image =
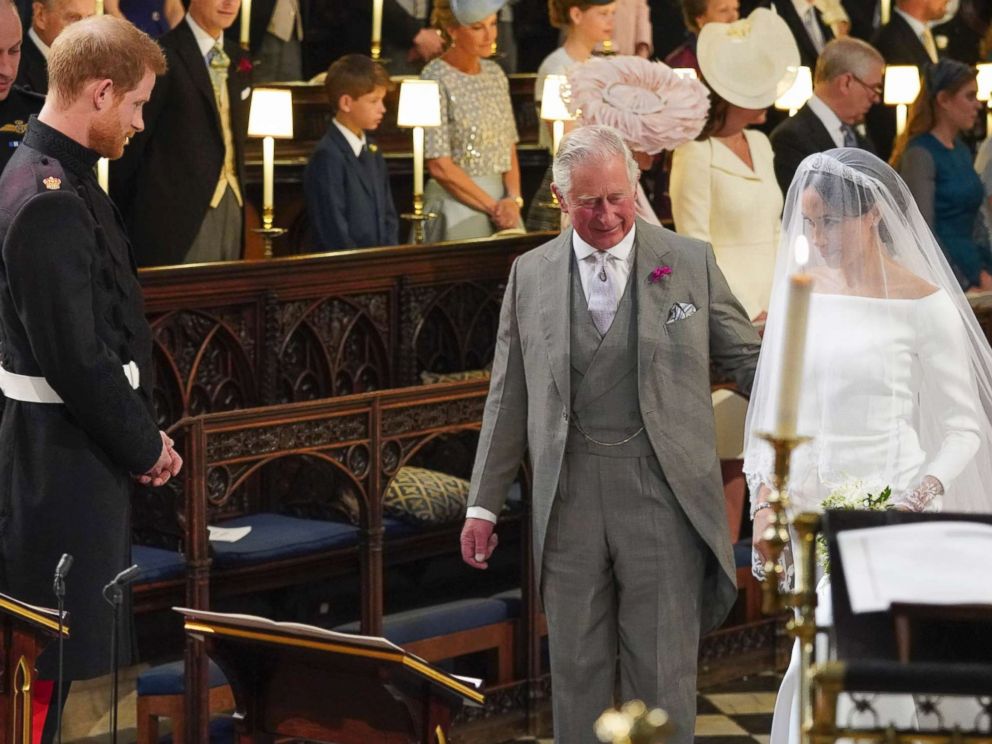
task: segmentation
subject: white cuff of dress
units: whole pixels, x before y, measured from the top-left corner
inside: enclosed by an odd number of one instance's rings
[[[496,515],[490,511],[482,507],[476,506],[468,507],[466,514],[466,518],[484,519],[495,524],[498,520]]]

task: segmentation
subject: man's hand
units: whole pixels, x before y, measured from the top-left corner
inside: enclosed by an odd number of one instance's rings
[[[488,566],[488,561],[498,544],[498,537],[494,532],[495,524],[489,520],[474,518],[466,518],[460,538],[461,550],[463,561],[474,568],[485,570]]]
[[[181,456],[174,449],[174,442],[164,431],[160,431],[162,443],[162,449],[159,457],[155,464],[144,474],[137,477],[138,482],[144,485],[149,485],[157,487],[165,484],[172,477],[178,475],[183,463]]]
[[[444,48],[443,40],[438,32],[431,28],[423,28],[412,40],[412,51],[425,62],[429,61],[443,52]]]

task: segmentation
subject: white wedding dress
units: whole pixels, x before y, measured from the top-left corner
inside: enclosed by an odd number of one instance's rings
[[[811,298],[806,363],[798,430],[815,438],[794,451],[788,492],[795,511],[821,511],[821,502],[832,490],[858,480],[867,491],[876,495],[887,485],[895,496],[919,483],[925,474],[937,477],[951,495],[956,476],[971,462],[980,444],[980,428],[975,405],[978,395],[968,357],[968,342],[957,310],[943,289],[918,299],[890,299],[814,293]],[[798,682],[798,654],[796,649],[779,691],[771,730],[771,744],[797,744],[799,740]],[[881,722],[908,728],[917,726],[915,701],[908,695],[877,696],[872,705]],[[832,622],[828,576],[818,583],[817,625],[829,626]],[[857,726],[875,723],[868,714],[854,714],[851,701],[843,695],[838,709],[839,723]],[[931,410],[940,411],[940,420],[921,427],[920,395],[930,396]],[[962,700],[961,724],[970,726],[979,711],[977,704]],[[829,651],[821,635],[816,656],[822,660]],[[928,442],[922,431],[940,432]]]

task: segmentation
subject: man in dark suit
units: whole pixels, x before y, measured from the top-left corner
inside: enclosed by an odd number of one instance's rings
[[[4,512],[0,530],[0,590],[37,606],[52,604],[52,573],[64,552],[73,555],[76,564],[67,586],[66,607],[72,618],[72,634],[65,644],[65,680],[87,679],[108,673],[108,609],[101,589],[130,564],[130,505],[134,480],[160,485],[179,472],[182,462],[151,412],[152,338],[129,245],[113,204],[97,183],[94,170],[98,157],[119,158],[129,135],[142,128],[142,107],[165,64],[160,48],[126,21],[105,16],[82,21],[66,31],[52,47],[52,92],[39,115],[31,118],[25,138],[0,178],[0,366],[0,387],[7,399],[0,429],[0,499]],[[52,646],[40,659],[32,689],[42,705],[57,678],[58,659]],[[130,622],[121,623],[121,662],[129,663],[131,648]],[[49,714],[40,741],[51,743],[57,717]]]
[[[948,0],[897,0],[889,22],[879,29],[872,41],[872,45],[883,55],[887,65],[911,65],[922,68],[939,60],[939,52],[929,25],[945,15]],[[896,134],[895,110],[891,107],[877,107],[868,116],[868,129],[881,157],[889,159]]]
[[[276,81],[299,81],[302,77],[302,39],[307,20],[308,3],[303,0],[254,0],[251,6],[249,41],[252,58],[257,61],[253,74],[253,82],[257,84]],[[230,38],[236,38],[241,22],[240,17],[226,35]]]
[[[858,129],[871,107],[881,101],[884,61],[880,54],[867,43],[852,37],[835,40],[826,45],[815,66],[813,96],[797,114],[778,125],[771,135],[776,176],[783,193],[787,192],[799,164],[808,155],[838,147],[859,147],[874,153],[873,145]]]
[[[880,21],[880,0],[842,0],[842,4],[850,20],[850,35],[868,41],[873,37]]]
[[[355,53],[368,55],[370,51],[372,22],[372,2],[351,0],[325,0],[314,4],[311,13],[304,13],[307,23],[304,33],[304,75],[308,78],[327,69],[331,62],[347,54]],[[383,0],[382,32],[384,45],[404,50],[426,62],[443,52],[443,43],[437,32],[409,13],[395,0]]]
[[[305,171],[304,180],[308,212],[318,247],[322,251],[397,244],[398,240],[398,221],[391,193],[387,165],[375,146],[367,142],[366,131],[377,129],[386,109],[382,102],[390,83],[389,72],[364,55],[347,55],[331,64],[324,86],[335,118],[315,149]]]
[[[146,107],[145,130],[136,137],[124,158],[111,169],[112,193],[125,216],[140,266],[238,259],[242,254],[243,200],[243,148],[246,135],[251,65],[235,43],[223,40],[223,30],[234,22],[241,0],[191,0],[188,14],[182,22],[159,40],[168,61],[168,70]]]
[[[51,44],[68,25],[95,14],[95,0],[33,0],[31,26],[24,40],[20,67],[17,83],[26,89],[42,94],[47,93],[48,88],[47,73],[47,59]]]
[[[813,0],[773,0],[771,6],[787,24],[795,39],[800,52],[801,65],[809,67],[812,71],[816,64],[816,60],[826,43],[833,39],[833,31],[823,22],[820,10],[813,5]]]
[[[22,43],[22,27],[17,9],[10,0],[0,0],[0,172],[22,141],[27,128],[28,117],[39,112],[44,101],[42,96],[22,89],[14,85],[20,60]]]

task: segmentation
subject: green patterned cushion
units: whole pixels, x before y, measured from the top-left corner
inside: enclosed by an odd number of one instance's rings
[[[440,525],[460,521],[465,514],[470,482],[447,474],[418,467],[402,467],[389,485],[385,494],[383,505],[385,515],[416,525]]]

